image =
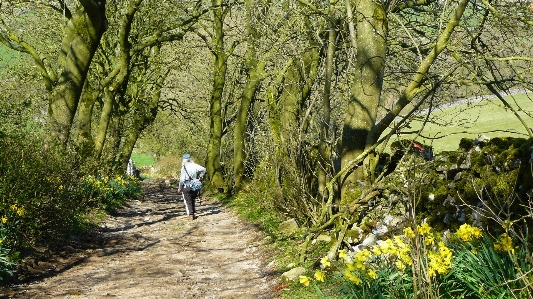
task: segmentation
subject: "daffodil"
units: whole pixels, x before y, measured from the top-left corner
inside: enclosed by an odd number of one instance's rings
[[[373,279],[377,279],[378,276],[377,275],[375,271],[371,269],[367,272],[367,273],[369,277]]]
[[[350,271],[354,271],[356,269],[354,264],[352,263],[347,263],[346,266],[347,264],[347,269]]]
[[[502,251],[514,253],[514,250],[512,241],[511,237],[507,236],[509,235],[505,233],[500,236],[500,244],[494,244],[495,250],[500,251]]]
[[[466,242],[470,241],[473,238],[479,238],[482,236],[482,232],[479,228],[473,227],[467,224],[462,224],[459,228],[456,233],[456,236]]]
[[[6,217],[2,217],[1,220],[2,223],[6,223],[8,219]]]
[[[452,251],[442,242],[440,242],[438,252],[431,251],[428,253],[429,261],[429,267],[428,272],[430,276],[436,276],[436,274],[444,274],[448,272],[452,267],[452,263],[451,258],[452,260],[453,255]]]
[[[395,264],[398,270],[402,271],[402,272],[406,269],[406,265],[400,260],[397,260]]]
[[[324,282],[325,280],[325,274],[321,271],[319,270],[315,272],[314,276],[317,281],[319,281]]]
[[[427,223],[423,223],[422,225],[417,228],[419,234],[424,236],[429,234],[431,232],[431,228]]]
[[[349,279],[349,280],[357,285],[363,282],[362,281],[358,276],[357,276],[353,274],[347,269],[343,272],[343,273],[345,277]]]
[[[309,278],[306,276],[299,276],[299,282],[305,286],[309,286],[310,282]]]
[[[411,227],[408,227],[403,230],[404,234],[407,238],[411,239],[415,238],[415,234]]]
[[[324,268],[331,266],[331,263],[327,257],[323,257],[321,260],[321,264],[323,267]]]
[[[347,253],[345,249],[341,249],[343,250],[339,250],[339,258],[341,259],[345,259],[347,257]]]

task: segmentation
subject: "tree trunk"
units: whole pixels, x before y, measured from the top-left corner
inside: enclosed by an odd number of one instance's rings
[[[214,29],[215,31],[213,43],[214,67],[214,73],[213,88],[210,100],[210,131],[207,155],[207,161],[206,165],[207,173],[211,187],[215,188],[219,188],[223,187],[224,183],[222,172],[220,153],[223,124],[221,111],[223,91],[225,84],[227,65],[227,55],[224,51],[224,34],[223,21],[224,15],[222,5],[222,0],[212,0],[214,16]]]
[[[161,95],[161,87],[166,76],[161,76],[156,83],[153,91],[151,100],[145,108],[146,103],[143,102],[138,109],[134,109],[133,115],[134,119],[132,125],[129,127],[122,145],[120,154],[118,158],[118,166],[121,172],[125,171],[129,160],[133,151],[133,149],[139,137],[145,128],[155,121],[158,113],[158,106]],[[159,54],[159,48],[154,47],[156,53]]]
[[[80,97],[90,64],[100,42],[102,36],[106,29],[105,1],[94,2],[88,0],[86,1],[80,1],[83,7],[74,13],[67,23],[58,61],[59,66],[62,71],[50,95],[48,108],[49,120],[48,124],[51,132],[47,141],[48,145],[58,143],[65,145],[69,139],[75,114],[77,110]]]
[[[124,95],[131,71],[131,55],[130,51],[132,46],[129,40],[131,30],[134,17],[143,0],[136,0],[130,2],[127,9],[124,14],[120,27],[118,37],[119,49],[117,65],[115,66],[115,70],[111,72],[109,76],[104,81],[104,92],[105,100],[99,124],[97,138],[95,144],[95,154],[96,158],[100,157],[105,144],[109,122],[113,114],[113,109],[117,95]]]
[[[93,111],[94,105],[96,101],[97,93],[89,91],[86,83],[84,89],[84,91],[81,96],[78,110],[77,114],[75,127],[72,135],[75,140],[76,145],[78,149],[77,151],[81,156],[86,157],[91,157],[94,152],[94,141],[92,135],[92,121]]]
[[[112,92],[106,89],[104,92],[104,105],[103,105],[97,130],[95,144],[95,149],[94,153],[97,160],[102,154],[108,130],[113,114],[113,108],[115,101],[115,92]]]
[[[326,57],[324,91],[322,102],[322,108],[320,128],[321,130],[320,134],[319,155],[320,154],[317,172],[319,192],[323,201],[327,201],[328,195],[326,185],[329,179],[327,174],[331,174],[331,144],[328,144],[330,137],[331,123],[331,108],[330,104],[331,90],[331,83],[333,72],[335,51],[336,29],[336,25],[332,20],[331,22],[328,34],[327,50]],[[330,0],[330,10],[329,14],[330,18],[333,18],[334,3]]]
[[[233,160],[234,168],[234,188],[237,192],[241,187],[244,170],[244,164],[246,159],[245,142],[245,131],[250,108],[252,101],[261,82],[266,77],[264,71],[266,63],[264,59],[260,61],[255,50],[256,46],[255,40],[259,38],[257,32],[253,26],[252,21],[252,17],[254,6],[254,0],[246,0],[246,9],[247,19],[246,24],[248,39],[248,47],[245,56],[245,63],[248,73],[248,79],[241,96],[240,104],[234,129],[234,156]]]
[[[351,95],[344,123],[342,141],[342,154],[341,163],[343,168],[347,165],[365,150],[367,136],[376,122],[377,110],[382,89],[385,59],[387,48],[386,44],[388,31],[385,8],[379,2],[368,0],[356,0],[357,16],[356,33],[357,43],[356,68],[355,79],[351,89]],[[350,173],[344,178],[341,193],[343,199],[349,200],[350,196],[358,187],[358,181],[366,181],[366,176],[361,166],[355,171]]]

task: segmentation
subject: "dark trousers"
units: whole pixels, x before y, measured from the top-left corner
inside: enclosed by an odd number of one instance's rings
[[[183,196],[186,209],[187,215],[194,215],[196,212],[195,205],[196,207],[196,199],[198,195],[198,191],[193,191],[189,189],[191,188],[184,188],[182,194],[183,192]]]

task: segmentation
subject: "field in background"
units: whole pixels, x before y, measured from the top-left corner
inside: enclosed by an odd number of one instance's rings
[[[155,163],[155,160],[153,156],[147,154],[133,153],[132,154],[131,159],[132,159],[137,167],[149,166]]]
[[[492,138],[497,137],[515,137],[528,138],[527,131],[511,110],[505,109],[502,103],[496,98],[490,98],[480,101],[473,101],[455,106],[436,109],[432,114],[422,130],[421,135],[415,140],[434,147],[434,152],[449,151],[457,150],[459,143],[462,138],[469,138],[473,139],[482,135]],[[533,127],[533,118],[526,114],[533,115],[533,93],[532,93],[504,97],[508,103],[517,110],[520,109],[519,114],[529,127]],[[421,115],[418,119],[410,123],[410,128],[406,128],[402,131],[415,132],[421,128],[426,115]],[[417,134],[411,133],[412,134],[401,135],[402,138],[414,139]]]

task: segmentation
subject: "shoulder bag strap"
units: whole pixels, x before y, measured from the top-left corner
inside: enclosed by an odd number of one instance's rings
[[[192,180],[192,178],[189,174],[184,164],[183,167],[186,173],[189,178],[189,180]]]

